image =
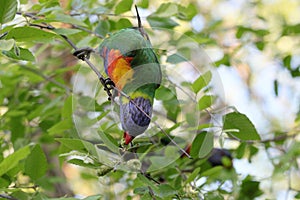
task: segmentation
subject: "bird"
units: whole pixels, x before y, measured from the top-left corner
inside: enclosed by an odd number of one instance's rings
[[[102,58],[105,71],[113,85],[115,90],[115,96],[119,96],[120,116],[121,125],[124,132],[124,144],[127,145],[137,136],[145,132],[149,126],[153,110],[154,97],[156,89],[160,86],[162,77],[161,68],[158,59],[147,34],[142,27],[139,15],[137,10],[139,26],[120,30],[106,37],[99,46],[99,51]]]

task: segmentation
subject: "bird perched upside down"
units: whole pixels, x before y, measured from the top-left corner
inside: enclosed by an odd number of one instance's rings
[[[99,48],[100,54],[103,58],[105,71],[118,90],[130,97],[129,99],[119,92],[117,92],[120,102],[120,118],[124,134],[125,145],[129,144],[133,139],[135,137],[145,132],[150,123],[150,118],[152,114],[155,91],[159,86],[161,82],[161,71],[159,62],[146,33],[141,26],[140,20],[138,15],[139,27],[135,28],[129,28],[121,30],[104,39]]]

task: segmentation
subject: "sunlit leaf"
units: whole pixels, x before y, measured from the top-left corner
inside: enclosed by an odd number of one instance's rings
[[[10,40],[0,40],[0,50],[4,50],[7,51],[11,50],[14,45],[14,40],[12,39],[8,39]]]
[[[231,65],[230,60],[231,60],[231,56],[229,54],[225,54],[222,58],[214,63],[218,68],[220,65],[230,66]]]
[[[217,167],[210,168],[207,170],[201,173],[201,176],[213,176],[218,177],[218,174],[223,170],[225,169],[221,166],[215,166]]]
[[[18,165],[20,161],[26,158],[30,153],[30,146],[26,146],[16,151],[5,158],[0,164],[0,176],[1,176],[10,170]]]
[[[85,27],[87,26],[84,22],[73,17],[72,16],[60,13],[56,13],[52,15],[49,15],[47,19],[47,20],[52,21],[61,22],[65,23],[72,24]]]
[[[199,167],[195,169],[189,176],[185,182],[186,184],[191,182],[195,180],[196,177],[200,175],[200,172],[201,168]]]
[[[17,7],[18,3],[17,0],[0,0],[0,24],[3,24],[8,22],[14,19],[15,16],[17,11]]]
[[[223,129],[226,130],[227,130],[226,133],[235,137],[241,140],[260,140],[260,137],[251,121],[249,120],[247,116],[241,113],[237,112],[227,113],[223,118],[224,124]]]
[[[193,141],[190,154],[193,158],[203,158],[209,154],[212,151],[213,147],[214,136],[213,133],[204,131],[204,132],[199,133]]]
[[[178,11],[177,4],[173,3],[162,3],[158,9],[157,9],[155,13],[152,13],[152,16],[164,18],[166,17],[170,17],[176,14],[177,14]]]
[[[33,180],[36,180],[41,177],[44,176],[48,168],[48,165],[46,157],[40,145],[35,145],[30,154],[27,158],[25,164],[25,173],[30,176]]]
[[[65,119],[61,121],[60,121],[49,129],[48,128],[48,133],[51,135],[55,135],[60,134],[67,130],[70,130],[72,127],[72,119],[68,118],[69,119]]]
[[[176,64],[181,62],[185,62],[188,60],[179,54],[175,53],[176,54],[173,54],[169,56],[168,55],[167,62],[174,64]]]
[[[283,28],[282,33],[283,37],[285,35],[295,35],[300,34],[300,24],[296,24],[294,25],[285,25]]]
[[[117,141],[111,136],[110,135],[105,133],[101,131],[100,130],[99,135],[101,139],[107,147],[108,148],[112,151],[116,153],[119,153],[119,149]]]
[[[165,18],[153,16],[152,17],[151,15],[147,17],[147,21],[148,21],[152,28],[172,28],[178,25],[179,24],[170,18]]]
[[[115,14],[121,14],[125,12],[130,10],[133,3],[133,0],[123,0],[118,4],[117,5],[115,9]]]
[[[197,93],[209,84],[211,80],[212,76],[212,75],[211,71],[208,71],[203,74],[197,79],[196,79],[192,85],[193,90],[196,94]]]
[[[81,30],[75,29],[68,29],[62,28],[59,28],[55,29],[52,31],[58,34],[65,35],[70,35],[75,34],[81,32]]]
[[[158,185],[158,188],[153,190],[155,195],[161,198],[164,198],[172,196],[178,193],[176,190],[169,185],[167,184],[162,184]]]
[[[203,98],[202,96],[198,102],[198,106],[199,110],[203,110],[209,107],[213,104],[215,97],[216,96],[210,95],[204,95]]]
[[[179,5],[178,6],[178,12],[179,10],[178,18],[184,20],[191,20],[198,12],[197,13],[197,8],[194,4],[190,3],[187,7]]]
[[[109,33],[110,29],[110,24],[108,20],[102,20],[100,21],[99,21],[97,26],[95,30],[95,32],[103,37],[104,37]]]
[[[142,8],[148,8],[149,4],[149,0],[140,0],[139,2],[138,0],[137,6],[141,7]]]
[[[17,55],[15,49],[11,49],[10,51],[2,51],[2,55],[3,54],[8,57],[18,60],[22,60],[33,61],[31,62],[35,61],[35,56],[32,54],[30,50],[19,47],[18,46]]]
[[[16,27],[18,28],[13,28],[8,34],[6,37],[6,39],[14,39],[19,42],[49,42],[53,40],[53,39],[57,37],[57,35],[53,33],[48,32],[43,30],[31,27]]]

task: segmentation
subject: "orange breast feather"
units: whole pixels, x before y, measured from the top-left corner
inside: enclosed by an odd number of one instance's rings
[[[121,90],[127,82],[131,80],[133,76],[133,70],[130,65],[130,61],[131,62],[133,58],[131,57],[123,57],[120,51],[112,49],[113,50],[110,50],[108,57],[108,74],[111,79],[115,84],[117,88]]]

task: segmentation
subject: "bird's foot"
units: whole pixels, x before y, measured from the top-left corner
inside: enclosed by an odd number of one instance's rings
[[[90,54],[93,52],[95,52],[95,50],[93,48],[89,47],[84,47],[76,50],[74,50],[76,51],[72,54],[79,59],[84,60],[85,58],[89,59],[90,58]]]
[[[113,100],[115,95],[111,92],[115,87],[115,85],[113,81],[109,78],[105,78],[107,79],[104,79],[101,81],[108,96],[108,100],[110,101]]]

